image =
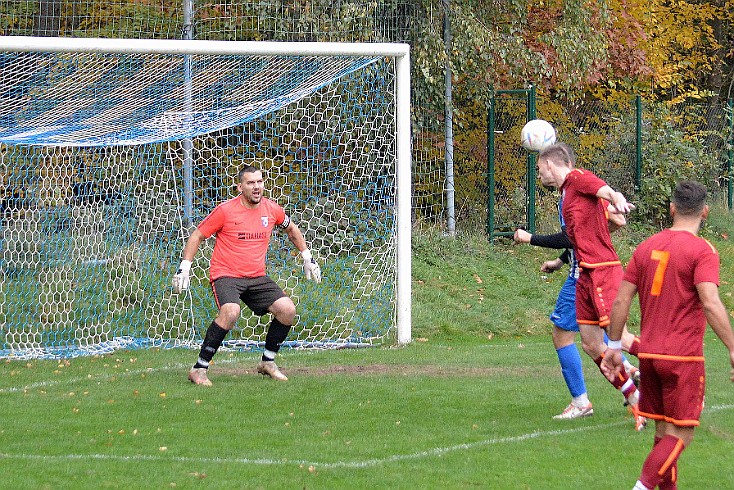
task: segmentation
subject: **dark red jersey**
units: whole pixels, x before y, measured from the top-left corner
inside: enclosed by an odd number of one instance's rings
[[[640,357],[655,357],[670,356],[674,359],[685,360],[703,360],[703,339],[707,322],[695,285],[704,282],[710,282],[719,285],[719,256],[716,250],[709,242],[686,231],[674,231],[668,229],[651,236],[636,248],[625,272],[624,279],[637,286],[642,318],[641,331]]]
[[[612,243],[608,222],[607,202],[595,195],[606,183],[590,171],[579,169],[574,169],[568,174],[561,187],[563,206],[562,211],[568,237],[573,244],[577,259],[582,268],[593,268],[611,265],[617,265],[621,263]]]

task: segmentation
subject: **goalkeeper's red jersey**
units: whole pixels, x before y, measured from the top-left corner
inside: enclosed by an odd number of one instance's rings
[[[641,330],[640,357],[678,356],[677,360],[694,357],[688,360],[703,360],[703,339],[707,322],[695,285],[704,282],[710,282],[719,285],[719,256],[716,250],[709,242],[686,231],[675,231],[667,229],[654,235],[643,242],[636,248],[624,274],[624,279],[637,286],[642,319]]]
[[[265,262],[270,239],[274,226],[282,224],[286,217],[284,209],[276,203],[266,198],[262,198],[257,208],[252,209],[242,206],[239,196],[219,204],[199,225],[198,229],[207,238],[216,233],[216,240],[210,263],[210,279],[213,281],[221,277],[260,277],[265,275],[266,267]]]
[[[607,185],[604,181],[590,171],[579,169],[574,169],[568,174],[561,187],[563,204],[562,213],[568,236],[573,245],[579,265],[583,268],[592,268],[611,265],[622,265],[613,246],[608,226],[607,201],[595,196],[599,189]]]

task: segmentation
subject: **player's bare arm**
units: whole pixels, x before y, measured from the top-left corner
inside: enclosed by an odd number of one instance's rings
[[[302,252],[308,248],[304,237],[301,231],[297,225],[292,221],[290,221],[289,225],[284,229],[289,239],[300,252]]]
[[[205,238],[203,234],[196,228],[187,241],[182,254],[182,259],[177,271],[172,280],[172,285],[174,292],[178,294],[188,289],[190,284],[190,270],[196,253],[200,245]]]
[[[607,208],[607,216],[609,227],[609,231],[612,232],[616,231],[626,225],[626,220],[625,215],[614,211],[614,205],[613,207],[610,203]]]
[[[637,291],[637,287],[633,284],[626,281],[622,281],[613,305],[610,317],[610,324],[607,328],[607,332],[609,339],[609,346],[606,351],[601,364],[601,369],[605,376],[611,381],[618,375],[623,367],[621,341],[627,319],[630,309],[632,301]]]
[[[187,260],[192,262],[201,244],[205,240],[204,236],[197,227],[192,233],[187,241],[182,254],[182,259]]]
[[[317,283],[321,283],[321,273],[320,266],[313,257],[309,248],[301,231],[295,223],[291,221],[285,230],[289,239],[299,251],[303,260],[303,268],[307,279],[312,280]]]
[[[714,332],[729,350],[730,358],[730,363],[732,367],[731,379],[734,383],[734,336],[727,312],[725,307],[721,301],[717,285],[710,282],[703,282],[696,285],[699,297],[708,323]]]
[[[596,196],[606,200],[610,203],[612,213],[619,213],[626,214],[632,211],[635,207],[634,205],[628,202],[622,193],[616,191],[606,184],[598,190]]]
[[[514,233],[514,234],[513,238],[516,243],[530,243],[531,238],[532,234],[522,229],[517,229]]]
[[[555,259],[546,261],[542,264],[540,268],[541,272],[551,273],[557,271],[563,267],[564,263],[559,257]]]

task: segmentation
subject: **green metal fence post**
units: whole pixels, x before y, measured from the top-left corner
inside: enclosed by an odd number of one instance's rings
[[[490,243],[493,243],[494,231],[495,227],[494,218],[495,192],[494,168],[495,160],[494,142],[495,113],[495,95],[492,91],[488,115],[487,130],[487,150],[488,154],[487,177],[488,199],[488,208],[487,231]]]
[[[527,166],[526,170],[527,180],[527,201],[526,216],[527,228],[530,233],[535,233],[536,177],[536,165],[537,157],[536,152],[527,151]],[[527,121],[536,119],[536,90],[535,86],[531,84],[528,91],[527,98]]]

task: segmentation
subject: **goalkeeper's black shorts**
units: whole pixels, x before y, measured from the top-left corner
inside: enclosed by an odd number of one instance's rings
[[[215,300],[218,310],[223,304],[230,303],[238,303],[241,301],[259,317],[268,313],[268,308],[277,300],[282,297],[286,296],[285,292],[271,279],[267,275],[255,278],[243,278],[221,277],[213,281],[211,285]]]

